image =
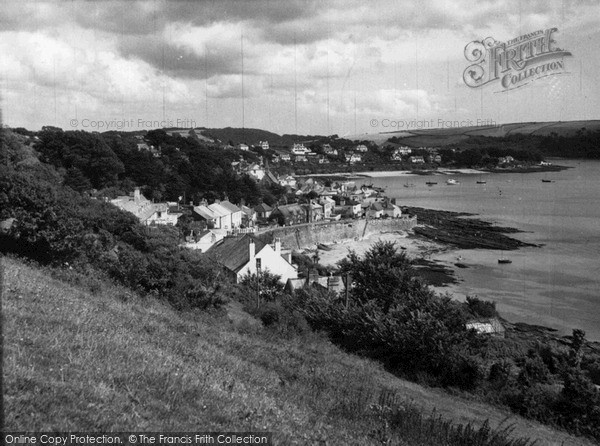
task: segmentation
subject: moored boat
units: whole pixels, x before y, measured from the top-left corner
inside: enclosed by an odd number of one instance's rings
[[[449,179],[445,182],[449,185],[459,185],[460,183],[460,182],[454,179]]]
[[[498,258],[498,263],[501,264],[508,264],[512,263],[512,260],[504,258],[500,258],[499,260]]]

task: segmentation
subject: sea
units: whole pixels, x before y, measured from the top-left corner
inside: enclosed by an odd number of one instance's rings
[[[448,292],[458,299],[464,299],[467,295],[495,301],[500,315],[511,322],[523,322],[555,328],[559,334],[571,334],[573,328],[584,329],[589,340],[600,341],[600,161],[578,160],[550,160],[555,164],[570,167],[558,172],[511,173],[450,173],[430,176],[408,175],[370,178],[364,182],[386,188],[386,196],[397,198],[397,204],[443,210],[476,213],[478,218],[500,225],[513,227],[525,232],[507,235],[541,246],[509,251],[475,249],[446,251],[431,257],[452,268],[459,283],[436,289],[440,292]],[[446,179],[456,179],[460,185],[446,185]],[[457,260],[469,266],[465,269],[454,267]],[[511,264],[498,264],[499,257],[511,260]],[[438,183],[428,186],[427,181]]]

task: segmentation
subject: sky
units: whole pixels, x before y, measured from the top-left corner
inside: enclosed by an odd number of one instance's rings
[[[353,135],[411,129],[515,122],[600,119],[600,83],[595,80],[600,70],[600,1],[542,0],[353,1],[267,1],[263,0],[173,1],[71,1],[57,2],[4,0],[0,4],[0,100],[5,125],[36,130],[47,124],[71,130],[148,130],[159,127],[236,127],[259,128],[279,133]],[[569,52],[556,72],[505,91],[499,81],[473,88],[466,85],[463,75],[471,63],[464,54],[468,43],[490,37],[502,43],[526,34],[555,27],[553,46]]]

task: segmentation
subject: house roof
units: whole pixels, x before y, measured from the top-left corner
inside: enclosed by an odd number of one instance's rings
[[[269,181],[275,184],[278,184],[279,182],[277,178],[275,176],[271,171],[267,170],[262,180],[263,182],[268,180]]]
[[[260,203],[262,204],[257,205],[254,209],[256,212],[261,213],[268,212],[273,210],[274,209],[265,203]]]
[[[501,322],[496,318],[489,319],[485,319],[473,320],[466,323],[466,329],[473,329],[477,332],[481,334],[492,333],[504,333],[505,329]]]
[[[165,212],[169,207],[163,203],[154,204],[142,195],[141,194],[137,200],[132,196],[120,196],[115,199],[111,200],[111,203],[123,210],[131,213],[137,217],[142,222],[151,217],[155,212],[163,210],[163,204]]]
[[[257,212],[253,209],[244,205],[241,205],[240,208],[243,213],[249,216],[251,216]]]
[[[232,213],[241,212],[241,209],[237,206],[230,202],[226,200],[225,201],[221,201],[219,204],[227,210],[228,210]]]
[[[222,203],[214,203],[208,206],[208,207],[213,213],[216,217],[224,217],[231,214],[232,212],[230,211],[225,207],[220,204]]]
[[[299,214],[304,215],[305,213],[304,209],[299,205],[295,204],[289,204],[291,205],[287,205],[279,206],[275,209],[280,211],[282,215],[287,216],[297,215]]]
[[[240,270],[250,261],[249,252],[249,245],[252,240],[255,244],[255,253],[258,254],[268,244],[249,234],[240,237],[226,238],[221,242],[213,246],[207,251],[207,255],[222,266],[236,273]]]
[[[381,202],[373,202],[369,208],[370,210],[379,211],[383,210],[384,208]]]
[[[194,212],[203,218],[207,220],[213,220],[217,218],[217,217],[213,211],[206,206],[205,205],[201,205],[193,208],[193,212]]]

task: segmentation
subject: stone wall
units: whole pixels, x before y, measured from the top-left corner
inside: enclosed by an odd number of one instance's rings
[[[301,249],[321,243],[325,244],[349,240],[359,240],[370,234],[412,229],[418,222],[415,216],[409,218],[405,217],[381,219],[366,219],[331,221],[327,221],[291,226],[274,228],[256,233],[257,237],[266,242],[271,243],[275,238],[279,238],[284,246],[296,250]]]

